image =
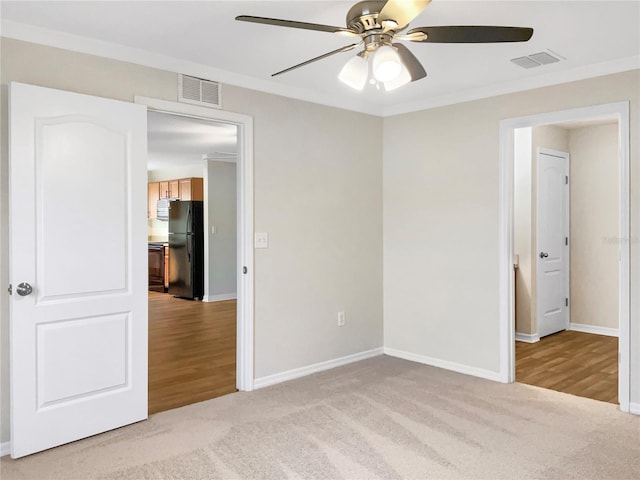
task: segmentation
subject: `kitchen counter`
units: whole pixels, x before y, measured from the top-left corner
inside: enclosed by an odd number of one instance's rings
[[[167,236],[155,235],[149,235],[148,238],[148,243],[161,243],[165,244],[168,243],[168,238]]]

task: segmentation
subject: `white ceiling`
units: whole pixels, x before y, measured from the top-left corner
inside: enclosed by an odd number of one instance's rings
[[[148,170],[157,170],[194,165],[201,165],[205,155],[210,159],[222,160],[226,161],[235,160],[237,141],[237,129],[236,125],[230,125],[163,113],[148,112]]]
[[[461,44],[406,44],[427,69],[428,77],[392,92],[380,92],[371,87],[362,92],[355,92],[337,80],[339,69],[355,52],[342,53],[272,79],[270,74],[341,46],[353,43],[351,39],[327,33],[240,22],[233,20],[239,14],[272,17],[341,26],[345,26],[345,14],[354,2],[336,1],[122,1],[51,1],[39,2],[2,0],[3,35],[137,62],[219,81],[380,115],[385,115],[580,78],[640,67],[640,1],[471,1],[435,0],[411,23],[411,27],[435,25],[500,25],[534,27],[533,39],[525,43],[469,45]],[[526,70],[512,64],[509,59],[548,50],[567,58],[561,62]]]

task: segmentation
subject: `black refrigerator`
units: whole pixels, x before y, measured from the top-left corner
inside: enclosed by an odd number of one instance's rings
[[[168,292],[176,297],[194,299],[203,297],[204,291],[204,262],[203,245],[204,241],[203,220],[203,201],[181,201],[169,202],[168,240],[169,246],[169,285]]]

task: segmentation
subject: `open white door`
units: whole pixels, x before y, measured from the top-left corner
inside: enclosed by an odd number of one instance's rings
[[[10,299],[11,455],[16,458],[102,432],[147,418],[146,171],[146,110],[144,106],[17,83],[11,83],[9,95],[10,227],[10,280],[14,289]]]
[[[537,244],[538,248],[537,267],[537,329],[540,337],[567,329],[569,325],[568,305],[569,291],[569,249],[568,245],[569,229],[569,203],[568,174],[569,156],[565,153],[542,149],[538,152],[537,163]]]

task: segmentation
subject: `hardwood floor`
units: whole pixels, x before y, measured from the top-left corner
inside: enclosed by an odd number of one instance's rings
[[[516,381],[523,383],[611,403],[618,403],[618,338],[572,331],[565,331],[542,338],[539,342],[532,344],[516,341]]]
[[[149,414],[155,413],[206,400],[236,391],[236,300],[208,303],[175,298],[168,294],[149,292]]]

